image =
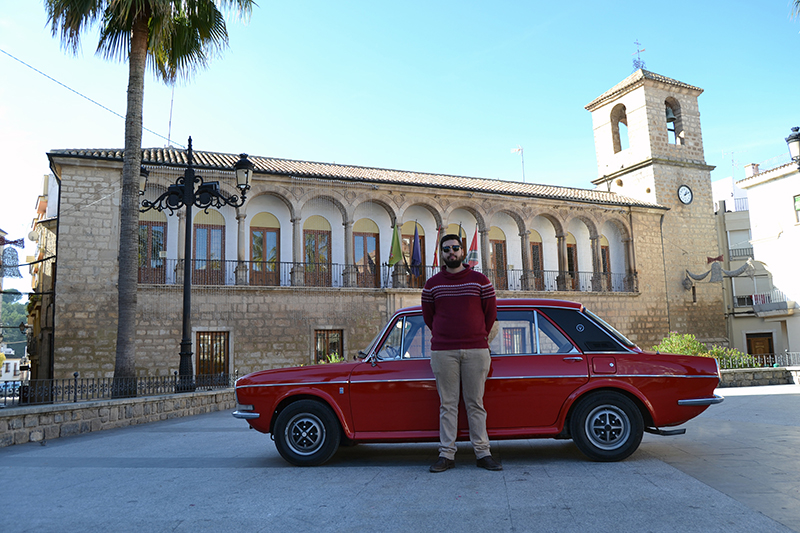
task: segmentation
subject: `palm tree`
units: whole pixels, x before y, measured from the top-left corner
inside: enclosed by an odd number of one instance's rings
[[[228,38],[225,21],[219,8],[236,11],[243,17],[248,17],[255,2],[250,0],[44,0],[53,36],[60,36],[62,45],[74,53],[78,51],[82,32],[96,23],[100,25],[100,38],[96,52],[108,59],[127,60],[129,65],[121,203],[118,299],[118,326],[114,378],[119,383],[135,376],[135,316],[137,304],[138,232],[138,179],[142,155],[142,117],[145,68],[149,65],[158,79],[173,84],[178,77],[186,79],[200,67],[206,66],[209,56],[227,46]]]

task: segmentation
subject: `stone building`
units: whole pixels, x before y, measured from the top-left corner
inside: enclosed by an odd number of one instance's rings
[[[580,300],[646,349],[673,330],[693,333],[709,343],[726,341],[720,287],[714,283],[684,287],[685,269],[699,270],[709,256],[718,255],[711,196],[710,168],[704,160],[697,99],[702,90],[641,69],[587,106],[593,117],[599,173],[593,190],[250,156],[256,170],[243,207],[201,211],[192,217],[193,348],[197,373],[212,374],[316,362],[330,356],[355,357],[397,308],[419,303],[421,285],[433,273],[437,236],[443,232],[459,233],[469,247],[477,234],[479,268],[493,280],[500,297],[540,297]],[[119,198],[123,150],[55,150],[47,154],[60,187],[54,328],[54,375],[111,376],[114,367],[119,228]],[[140,214],[140,259],[137,322],[137,372],[141,375],[169,375],[177,369],[181,322],[181,292],[185,221],[183,210],[172,215],[152,210]],[[143,197],[152,201],[185,171],[185,152],[167,148],[143,150],[143,164],[151,174]],[[231,193],[234,155],[200,151],[193,154],[197,173]],[[401,235],[404,260],[391,267],[387,264],[394,231]]]

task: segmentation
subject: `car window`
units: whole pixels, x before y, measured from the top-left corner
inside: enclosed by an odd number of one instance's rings
[[[585,352],[596,352],[619,351],[623,350],[622,346],[615,338],[587,316],[574,309],[548,308],[542,311],[555,322],[562,330],[568,334],[579,348]]]
[[[547,318],[532,310],[500,310],[495,324],[490,335],[490,350],[493,355],[518,355],[568,353],[575,349],[573,345]]]
[[[422,315],[411,315],[413,316],[400,317],[395,321],[388,336],[377,351],[378,358],[382,360],[421,358],[430,358],[430,351],[431,333],[425,324]]]
[[[393,359],[399,359],[401,351],[402,339],[402,330],[404,322],[404,318],[400,316],[392,326],[389,334],[381,346],[376,352],[378,359],[382,360]]]
[[[533,311],[501,311],[497,312],[497,319],[490,333],[490,350],[493,355],[518,355],[535,353],[535,345],[533,329]]]

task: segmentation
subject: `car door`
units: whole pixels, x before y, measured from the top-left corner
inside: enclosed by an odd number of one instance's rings
[[[497,325],[493,328],[491,341],[492,361],[484,398],[484,405],[487,411],[487,429],[491,432],[508,433],[525,428],[541,428],[555,425],[563,405],[571,393],[589,380],[588,364],[585,358],[565,335],[547,318],[537,311],[530,309],[498,310]]]
[[[408,438],[433,438],[438,436],[438,423],[439,399],[434,377],[430,365],[430,345],[431,331],[425,326],[421,313],[396,316],[384,339],[377,344],[375,349],[377,356],[374,362],[365,362],[357,366],[351,374],[351,410],[354,430],[357,438],[392,438],[391,434],[403,434]]]

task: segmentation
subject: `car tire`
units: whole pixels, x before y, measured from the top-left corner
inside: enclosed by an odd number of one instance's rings
[[[337,418],[328,406],[313,400],[299,400],[286,407],[278,416],[275,423],[273,435],[276,447],[280,455],[288,462],[296,466],[317,466],[325,463],[334,455],[338,448],[341,437],[341,429]]]
[[[570,423],[571,436],[578,449],[592,460],[603,462],[621,461],[634,453],[641,443],[644,427],[642,415],[636,404],[629,397],[617,392],[605,391],[591,394],[580,400],[573,412]]]

